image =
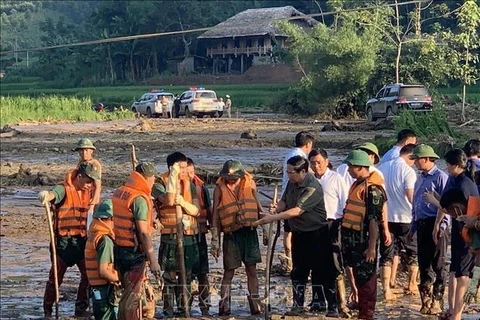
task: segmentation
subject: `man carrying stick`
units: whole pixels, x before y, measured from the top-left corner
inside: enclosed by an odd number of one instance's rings
[[[52,257],[52,262],[56,262],[57,270],[51,269],[48,281],[45,290],[43,306],[45,317],[51,317],[54,302],[57,301],[56,293],[58,289],[55,286],[55,275],[58,279],[58,287],[62,284],[63,278],[67,268],[77,265],[81,275],[81,279],[79,284],[75,306],[75,316],[85,316],[89,314],[87,313],[88,303],[87,293],[88,281],[85,265],[85,247],[87,239],[87,213],[90,206],[93,186],[95,181],[100,179],[99,174],[98,167],[89,163],[82,163],[75,169],[70,171],[63,182],[57,185],[50,191],[40,191],[38,195],[39,200],[44,204],[51,203],[53,207],[54,217],[55,243],[50,244],[55,246],[56,250],[56,257]]]

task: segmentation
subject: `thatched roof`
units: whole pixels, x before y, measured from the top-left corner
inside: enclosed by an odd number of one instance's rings
[[[303,16],[304,14],[291,6],[283,6],[285,7],[280,7],[253,9],[249,9],[241,12],[223,22],[220,23],[204,33],[198,38],[203,39],[212,39],[236,37],[254,36],[258,36],[270,34],[272,36],[287,36],[275,25],[276,21],[297,16]],[[314,26],[318,22],[314,19],[306,16],[303,20],[310,26]],[[296,19],[293,21],[300,21]]]

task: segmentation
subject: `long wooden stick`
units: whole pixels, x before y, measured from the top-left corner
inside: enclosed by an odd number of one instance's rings
[[[55,319],[59,319],[59,290],[58,279],[57,264],[56,245],[52,219],[52,214],[50,208],[50,203],[45,201],[44,206],[47,217],[50,236],[51,245],[52,251],[52,268],[54,277],[55,295]]]
[[[271,257],[273,256],[274,248],[272,247],[273,241],[272,242],[273,230],[273,222],[270,222],[267,229],[268,231],[268,240],[266,260],[266,273],[265,296],[265,309],[264,307],[265,319],[267,320],[269,319],[270,305],[270,282],[272,262],[273,260]],[[274,195],[273,194],[272,204],[276,206],[278,195],[278,184],[275,184]]]
[[[183,226],[182,220],[183,214],[182,208],[180,205],[176,205],[176,221],[177,231],[176,229],[177,237],[177,261],[179,269],[179,283],[181,287],[181,302],[185,312],[185,317],[188,318],[190,317],[189,302],[186,283],[186,272],[184,256]],[[181,181],[177,180],[177,185],[176,194],[180,196],[180,182]]]
[[[131,144],[131,161],[133,169],[134,171],[136,167],[138,165],[138,161],[136,155],[136,150],[134,144]]]

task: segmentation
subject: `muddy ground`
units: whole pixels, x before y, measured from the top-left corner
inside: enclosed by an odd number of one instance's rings
[[[179,119],[167,120],[161,119],[125,121],[24,125],[13,127],[19,132],[1,139],[0,181],[1,189],[0,233],[1,255],[0,319],[38,319],[43,315],[42,302],[43,292],[50,264],[48,260],[48,231],[44,211],[36,197],[37,191],[51,188],[78,160],[78,155],[70,150],[81,137],[91,138],[97,147],[96,157],[103,163],[104,197],[111,195],[113,189],[121,184],[131,169],[130,144],[135,144],[138,159],[154,161],[162,172],[165,168],[166,156],[173,151],[184,152],[195,161],[199,170],[209,182],[213,182],[223,163],[230,158],[240,159],[249,170],[256,173],[263,191],[272,193],[274,183],[281,174],[281,162],[288,149],[292,147],[295,134],[303,129],[315,133],[318,139],[317,145],[326,148],[334,165],[337,166],[353,144],[374,139],[375,135],[394,136],[394,131],[332,132],[320,132],[325,123],[299,119],[277,118],[270,115],[256,115],[241,119]],[[377,303],[377,319],[420,319],[418,297],[405,296],[399,287],[397,302],[389,304]],[[272,280],[272,310],[277,319],[286,312],[291,302],[291,291],[288,277],[275,274]],[[78,271],[70,269],[61,288],[60,314],[66,319],[73,314]],[[239,269],[234,285],[235,292],[233,313],[236,318],[248,317],[248,308],[245,299],[246,285],[244,272]],[[212,259],[210,279],[213,284],[212,295],[212,314],[216,314],[219,297],[216,289],[221,281],[221,264]],[[263,262],[258,267],[262,293],[264,289],[265,266]],[[240,139],[241,133],[251,129],[257,135],[256,139]],[[201,314],[195,306],[192,314],[198,318]],[[281,237],[275,251],[282,252]],[[161,302],[157,309],[157,316],[161,315]],[[268,206],[268,199],[263,197],[262,202]],[[466,316],[469,320],[475,317],[471,314]],[[158,236],[154,245],[158,248]],[[274,264],[279,264],[276,257]]]

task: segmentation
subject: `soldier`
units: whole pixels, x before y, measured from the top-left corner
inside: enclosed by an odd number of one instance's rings
[[[443,312],[443,296],[445,288],[447,273],[445,265],[446,261],[447,240],[446,237],[447,219],[444,219],[438,229],[435,229],[437,213],[437,208],[425,200],[425,193],[434,191],[441,195],[446,184],[448,177],[444,172],[437,168],[435,162],[439,157],[429,145],[421,144],[416,147],[410,157],[415,160],[415,164],[420,173],[415,184],[412,208],[412,222],[408,237],[410,242],[417,231],[417,241],[420,282],[419,288],[422,305],[420,312],[423,314],[437,314]]]
[[[198,226],[197,219],[200,213],[198,199],[195,187],[191,182],[187,174],[187,158],[183,153],[177,152],[167,155],[167,165],[169,170],[161,175],[161,176],[156,182],[153,189],[153,196],[157,204],[157,216],[162,226],[161,233],[161,239],[159,251],[159,262],[164,270],[163,277],[165,285],[163,292],[164,309],[163,312],[166,317],[174,317],[174,301],[176,296],[177,307],[179,316],[184,316],[188,312],[183,308],[185,301],[181,301],[181,289],[178,283],[179,276],[178,272],[180,272],[177,261],[177,240],[176,205],[180,206],[182,210],[183,238],[186,281],[188,296],[187,298],[191,296],[191,290],[192,272],[193,268],[198,262],[199,258],[197,238],[198,232]]]
[[[116,247],[115,258],[117,268],[124,291],[119,304],[119,320],[134,320],[142,318],[142,294],[145,290],[145,278],[147,261],[151,272],[159,279],[161,270],[154,253],[152,241],[153,223],[153,203],[151,199],[151,193],[157,171],[154,163],[144,162],[137,165],[135,169],[130,175],[126,183],[115,191],[112,198],[113,204],[115,243]]]
[[[295,137],[295,148],[291,149],[287,155],[285,156],[282,168],[283,172],[282,181],[282,189],[281,194],[283,194],[287,186],[289,179],[287,172],[287,161],[291,158],[295,156],[299,155],[307,159],[307,156],[312,149],[315,140],[314,136],[310,132],[302,131],[297,133]],[[291,239],[292,235],[287,219],[284,222],[284,236],[283,240],[285,257],[285,271],[289,274],[292,270],[292,246]]]
[[[377,252],[376,251],[379,232],[378,227],[382,223],[384,204],[387,200],[385,191],[382,185],[384,181],[376,171],[370,173],[369,168],[372,164],[368,154],[361,150],[352,150],[344,161],[348,164],[348,172],[356,180],[351,187],[344,211],[341,231],[343,255],[346,265],[352,268],[355,282],[358,290],[359,319],[372,319],[375,311],[377,286],[376,281]]]
[[[114,294],[115,287],[120,285],[118,273],[114,266],[114,241],[115,235],[113,229],[113,205],[111,200],[108,199],[101,202],[97,207],[93,215],[93,221],[90,227],[85,252],[85,260],[87,276],[92,290],[93,312],[96,320],[117,320],[118,307],[109,302],[111,295]]]
[[[337,298],[339,303],[339,307],[342,317],[350,318],[350,313],[347,306],[345,285],[344,280],[344,266],[341,251],[341,240],[340,229],[343,212],[348,194],[349,188],[345,183],[344,179],[336,172],[328,167],[332,166],[329,161],[327,151],[321,149],[313,149],[309,154],[310,167],[315,176],[322,186],[324,194],[325,206],[327,216],[330,238],[332,244],[333,258],[334,263],[337,274],[336,280]]]
[[[406,292],[414,295],[417,291],[418,262],[417,255],[417,241],[415,236],[411,241],[407,241],[407,237],[412,219],[412,207],[414,187],[416,180],[416,174],[412,166],[414,162],[410,157],[413,153],[415,146],[414,144],[407,144],[401,148],[399,157],[387,162],[383,162],[378,168],[384,174],[387,195],[388,199],[388,219],[389,229],[394,239],[389,246],[384,246],[380,261],[383,277],[382,282],[383,288],[391,288],[395,287],[397,270],[400,260],[399,256],[401,251],[405,249],[409,275],[409,284]],[[384,290],[385,296],[385,300],[390,300],[391,297],[387,295],[392,290]]]
[[[261,258],[257,233],[253,223],[259,219],[262,208],[257,196],[255,183],[252,176],[246,172],[241,163],[235,160],[228,160],[224,165],[220,173],[214,192],[211,253],[217,259],[220,246],[220,232],[223,232],[223,259],[224,273],[221,288],[219,310],[219,316],[227,316],[231,314],[231,285],[235,270],[240,267],[243,261],[246,272],[249,292],[247,296],[251,314],[256,315],[261,313],[261,304],[259,294],[259,286],[256,268],[256,264],[261,262]]]
[[[305,289],[308,278],[311,271],[313,301],[310,311],[317,313],[323,311],[320,300],[322,287],[327,301],[327,317],[338,317],[335,282],[337,276],[333,261],[332,247],[330,241],[323,193],[321,184],[309,171],[308,160],[301,156],[294,156],[287,161],[287,172],[289,176],[287,187],[278,205],[272,205],[271,210],[272,215],[267,215],[255,224],[264,224],[275,221],[288,219],[292,232],[292,246],[293,268],[291,276],[294,295],[293,300],[292,315],[304,314]]]
[[[195,173],[195,165],[192,159],[187,158],[187,173],[192,183],[195,187],[199,203],[200,212],[197,219],[199,227],[198,241],[199,261],[194,267],[193,273],[198,278],[199,286],[199,304],[201,312],[203,316],[209,316],[210,298],[210,292],[208,276],[209,271],[208,256],[208,247],[206,239],[206,234],[208,233],[208,229],[212,221],[211,200],[209,192],[204,183]]]
[[[87,294],[88,280],[85,267],[85,247],[87,239],[87,213],[90,207],[92,192],[94,181],[100,179],[98,168],[94,165],[89,163],[82,163],[75,169],[70,171],[63,182],[57,185],[50,191],[40,191],[38,195],[39,199],[42,203],[51,203],[53,207],[54,215],[55,244],[50,245],[56,245],[58,286],[62,284],[64,275],[68,267],[77,265],[80,272],[81,278],[77,293],[77,297],[75,305],[75,316],[87,316],[88,301]],[[51,317],[52,310],[56,295],[54,281],[54,272],[51,268],[45,291],[43,305],[45,317]]]
[[[78,151],[80,158],[77,168],[82,162],[87,162],[92,164],[98,168],[98,172],[100,179],[96,180],[94,184],[93,192],[89,208],[87,222],[87,231],[90,224],[95,205],[99,204],[101,195],[101,182],[102,168],[101,164],[97,159],[93,158],[93,154],[96,149],[91,140],[87,138],[83,138],[78,141],[74,151]]]

